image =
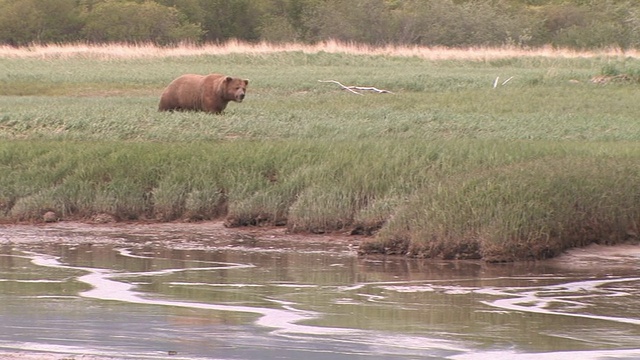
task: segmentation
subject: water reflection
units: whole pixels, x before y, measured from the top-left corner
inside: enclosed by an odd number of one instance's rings
[[[640,319],[637,315],[640,281],[634,266],[569,269],[558,263],[488,264],[480,262],[440,262],[391,258],[356,258],[349,243],[328,244],[319,242],[303,245],[251,237],[249,247],[242,238],[217,239],[205,230],[160,228],[104,228],[57,229],[0,227],[0,319],[0,348],[37,350],[134,358],[196,358],[237,359],[274,358],[344,359],[505,358],[550,358],[614,356],[620,358],[640,358]]]

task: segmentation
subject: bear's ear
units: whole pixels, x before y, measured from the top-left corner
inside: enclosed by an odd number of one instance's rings
[[[250,80],[247,79],[243,80],[245,84],[245,86],[248,86],[249,82],[249,81]]]
[[[227,76],[225,80],[226,82],[230,82],[234,79],[231,77]]]

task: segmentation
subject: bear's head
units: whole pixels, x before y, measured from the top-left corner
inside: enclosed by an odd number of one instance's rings
[[[245,79],[236,78],[230,77],[226,77],[225,81],[226,85],[226,98],[233,101],[240,102],[244,100],[246,93],[246,89],[248,85],[249,81]]]

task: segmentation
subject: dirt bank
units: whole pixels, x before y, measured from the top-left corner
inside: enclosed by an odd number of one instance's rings
[[[236,246],[244,244],[253,246],[258,245],[274,247],[282,246],[287,249],[302,247],[308,248],[334,246],[355,252],[366,236],[335,232],[326,234],[290,234],[285,227],[226,227],[222,221],[212,221],[210,222],[184,223],[122,223],[94,224],[79,222],[63,222],[36,224],[0,224],[0,244],[5,243],[24,244],[41,241],[58,241],[66,243],[80,242],[107,243],[132,241],[143,242],[158,242],[162,245],[174,247],[198,247],[209,248],[213,245],[220,247]],[[609,246],[593,244],[582,248],[571,249],[558,257],[541,261],[568,268],[587,268],[593,265],[610,267],[615,266],[627,266],[629,262],[634,263],[640,258],[640,242]]]
[[[601,270],[620,268],[640,268],[640,244],[636,243],[629,243],[610,246],[592,244],[582,248],[577,248],[569,250],[560,256],[553,259],[545,260],[547,262],[563,268],[576,270],[593,269],[603,269]]]
[[[55,242],[62,244],[77,244],[84,243],[118,245],[125,246],[132,243],[139,243],[177,249],[192,249],[213,250],[227,248],[238,248],[265,249],[276,251],[316,250],[320,251],[347,252],[355,254],[363,238],[362,236],[354,236],[344,233],[318,234],[289,234],[285,227],[247,227],[227,228],[220,220],[212,222],[184,223],[125,223],[91,224],[79,222],[60,222],[44,224],[8,224],[0,225],[0,244],[10,244],[27,245],[32,243]]]

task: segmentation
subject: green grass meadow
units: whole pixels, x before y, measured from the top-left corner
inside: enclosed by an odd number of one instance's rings
[[[63,220],[89,221],[105,213],[120,221],[194,221],[224,219],[228,226],[286,226],[290,232],[352,233],[364,238],[361,252],[451,259],[480,258],[494,262],[554,257],[565,249],[595,243],[611,244],[638,240],[640,209],[640,59],[620,57],[558,58],[523,56],[490,60],[428,60],[421,57],[292,52],[135,58],[50,57],[44,58],[0,58],[0,222],[43,222],[43,214],[52,210]],[[157,105],[162,88],[180,74],[217,72],[250,79],[247,97],[242,104],[230,103],[224,115],[157,112]],[[388,95],[364,91],[359,96],[319,80],[335,80],[347,85],[372,86],[394,92]],[[611,80],[594,84],[592,77],[609,74]]]

